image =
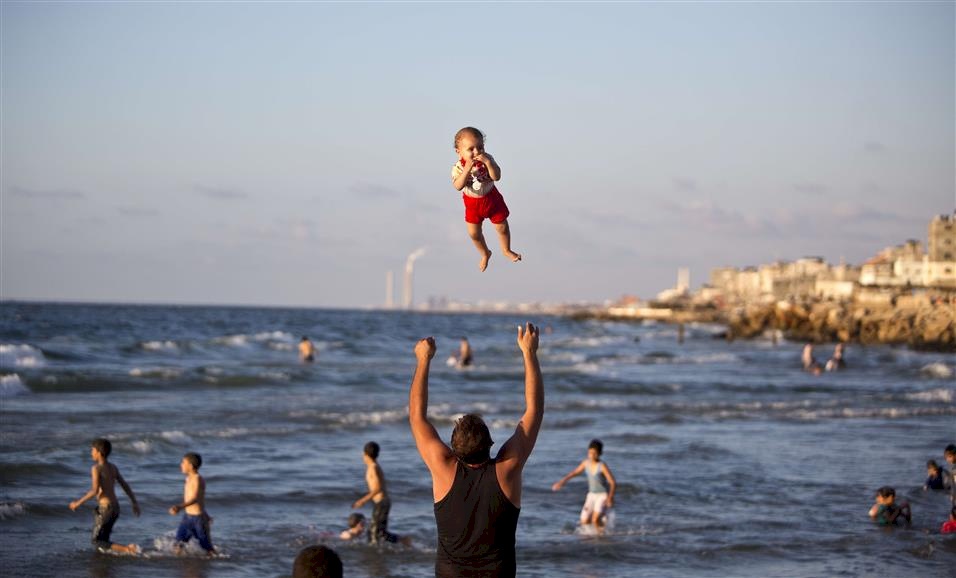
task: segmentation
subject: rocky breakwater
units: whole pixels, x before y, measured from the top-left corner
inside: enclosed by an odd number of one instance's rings
[[[918,349],[956,352],[956,304],[951,300],[932,300],[925,298],[901,297],[883,304],[840,303],[823,301],[802,303],[780,302],[769,304],[750,304],[734,308],[727,312],[728,339],[757,337],[769,331],[780,331],[786,339],[811,342],[855,342],[863,344],[904,344]]]

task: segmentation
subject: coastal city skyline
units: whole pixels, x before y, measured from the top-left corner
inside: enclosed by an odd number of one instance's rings
[[[694,287],[707,281],[710,270],[819,256],[828,262],[861,264],[887,246],[923,236],[932,215],[952,213],[956,200],[953,3],[676,4],[495,4],[493,41],[474,44],[456,23],[464,8],[454,4],[188,4],[3,2],[2,15],[0,194],[2,231],[0,293],[2,299],[358,307],[383,305],[387,271],[402,285],[406,256],[425,247],[414,265],[416,303],[432,297],[513,302],[600,301],[626,293],[648,298],[673,285],[679,267],[689,267]],[[484,225],[494,256],[483,274],[465,230],[460,198],[449,182],[454,131],[469,124],[487,133],[487,147],[502,166],[501,189],[509,205],[514,247],[526,257],[516,265],[502,258],[489,224]]]

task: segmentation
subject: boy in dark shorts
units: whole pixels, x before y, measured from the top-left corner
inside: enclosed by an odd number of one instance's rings
[[[135,544],[124,545],[111,543],[110,536],[114,525],[120,514],[119,504],[115,492],[115,484],[118,482],[131,501],[134,515],[138,517],[141,513],[137,500],[132,490],[115,465],[108,461],[108,457],[111,452],[111,442],[103,438],[97,438],[91,444],[91,457],[95,463],[91,470],[92,485],[90,490],[79,499],[70,503],[69,508],[74,511],[88,500],[95,497],[97,501],[92,532],[92,543],[101,552],[111,551],[128,554],[136,554],[140,552],[139,546]]]
[[[197,473],[202,463],[201,455],[191,452],[184,455],[180,465],[181,471],[186,477],[184,485],[183,502],[169,507],[169,515],[176,515],[180,510],[184,510],[184,514],[176,534],[177,546],[177,553],[181,552],[183,546],[192,538],[196,538],[200,546],[209,556],[215,553],[211,540],[209,527],[211,520],[204,508],[205,480]]]
[[[390,508],[390,500],[387,492],[384,474],[377,461],[380,450],[379,445],[375,442],[368,442],[363,448],[363,460],[367,466],[366,479],[369,491],[352,505],[352,509],[359,509],[369,501],[373,502],[372,520],[369,530],[371,543],[380,543],[387,542],[394,543],[398,541],[398,536],[387,532],[387,521]]]

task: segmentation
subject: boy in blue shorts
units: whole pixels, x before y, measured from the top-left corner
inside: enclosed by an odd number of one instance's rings
[[[192,537],[196,538],[200,546],[209,555],[215,554],[211,541],[209,525],[212,520],[208,515],[204,508],[205,486],[205,480],[197,473],[203,461],[200,455],[191,452],[184,455],[180,465],[181,471],[186,477],[184,487],[183,502],[172,506],[169,510],[170,515],[175,515],[181,510],[185,511],[176,535],[178,552]]]

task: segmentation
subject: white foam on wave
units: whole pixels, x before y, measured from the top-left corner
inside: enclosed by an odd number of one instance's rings
[[[270,380],[285,381],[289,381],[291,378],[290,374],[284,372],[278,371],[264,371],[259,374],[259,377]]]
[[[921,368],[920,372],[925,375],[938,378],[949,378],[953,376],[953,369],[941,362],[935,362],[926,365]]]
[[[182,376],[183,370],[179,368],[161,367],[149,367],[143,368],[135,367],[129,371],[129,375],[133,377],[158,377],[166,379]]]
[[[930,402],[937,402],[952,403],[954,400],[954,390],[949,388],[938,388],[930,390],[905,394],[904,398],[911,400]]]
[[[8,374],[0,375],[0,398],[12,397],[31,393],[30,389],[24,384],[19,376],[20,375],[15,374]]]
[[[152,442],[145,440],[138,440],[131,443],[132,449],[137,453],[145,455],[151,452],[153,448]]]
[[[709,354],[705,354],[685,357],[678,357],[674,360],[678,363],[697,364],[724,363],[737,363],[741,362],[740,357],[732,353],[713,353]]]
[[[247,334],[237,334],[224,336],[213,339],[213,342],[221,345],[244,348],[249,346],[250,342],[265,343],[267,347],[271,347],[277,349],[292,349],[294,339],[293,335],[287,332],[275,330],[275,331],[260,332],[251,335]]]
[[[191,437],[182,431],[178,430],[173,430],[171,431],[165,431],[160,433],[160,437],[167,441],[177,444],[189,444],[193,441]]]
[[[343,414],[327,414],[331,421],[339,423],[343,425],[374,425],[386,423],[395,423],[407,419],[407,412],[405,408],[399,410],[390,410],[359,412],[351,412]]]
[[[45,358],[41,350],[30,345],[24,344],[0,344],[0,367],[27,367],[25,368],[39,367],[45,365]]]
[[[148,351],[164,351],[168,352],[177,351],[179,348],[178,344],[174,341],[168,340],[162,341],[156,340],[154,341],[148,341],[140,344],[141,348]]]
[[[0,505],[0,520],[6,520],[26,514],[26,506],[21,502],[2,502]]]
[[[276,330],[276,331],[256,333],[253,337],[255,341],[279,341],[290,342],[294,340],[294,338],[290,333]]]

